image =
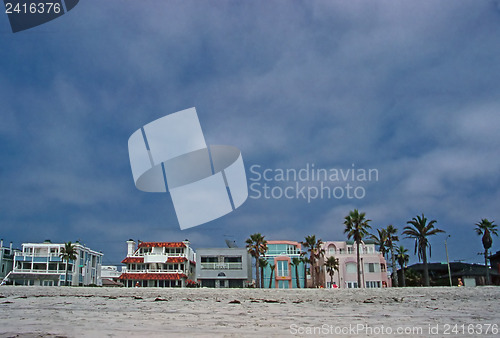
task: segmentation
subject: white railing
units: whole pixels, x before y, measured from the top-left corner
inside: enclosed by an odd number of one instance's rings
[[[16,268],[12,271],[15,273],[46,273],[57,274],[61,274],[66,272],[66,270],[60,270],[34,269],[20,269]],[[71,268],[69,271],[68,269],[68,273],[71,273]]]
[[[147,256],[157,256],[176,257],[186,257],[187,259],[187,255],[183,253],[146,253],[142,254],[134,254],[126,257],[143,258]]]
[[[15,255],[15,257],[40,257],[51,258],[55,257],[60,258],[60,254],[58,253],[32,253],[20,252],[16,252]]]
[[[213,262],[211,263],[201,263],[201,269],[214,270],[220,269],[231,270],[241,270],[242,268],[242,263],[240,262],[227,262],[229,263],[221,262],[223,263],[217,262]]]
[[[144,269],[142,270],[128,270],[124,272],[129,273],[151,273],[149,272],[158,273],[184,273],[184,271],[182,270],[176,269],[178,270],[156,269]]]

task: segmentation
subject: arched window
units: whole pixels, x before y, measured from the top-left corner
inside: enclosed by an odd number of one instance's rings
[[[328,247],[328,254],[330,255],[334,255],[336,252],[336,247],[332,244],[331,243]]]

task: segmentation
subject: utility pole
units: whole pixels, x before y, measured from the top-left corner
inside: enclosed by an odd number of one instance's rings
[[[450,266],[449,258],[448,253],[447,243],[447,239],[451,237],[449,234],[445,240],[445,245],[446,255],[447,261],[448,271],[450,286],[452,286],[452,282]]]

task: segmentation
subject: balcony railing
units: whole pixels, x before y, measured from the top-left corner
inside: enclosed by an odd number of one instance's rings
[[[130,270],[122,271],[123,274],[123,272],[130,273],[171,273],[185,273],[185,271],[178,269],[177,270],[171,269],[172,270],[164,269],[145,269],[139,270],[135,269],[137,270]]]
[[[225,262],[219,263],[221,262],[217,262],[203,263],[202,261],[201,265],[201,269],[214,270],[241,270],[243,267],[241,262]]]
[[[25,257],[23,258],[30,257],[35,257],[54,258],[52,257],[60,258],[60,254],[58,253],[34,253],[20,252],[16,252],[15,255],[15,257]]]
[[[16,268],[12,271],[15,273],[40,273],[59,274],[63,274],[67,271],[66,270],[60,270],[34,269],[20,269]],[[68,269],[68,273],[72,273],[71,268],[69,271]]]

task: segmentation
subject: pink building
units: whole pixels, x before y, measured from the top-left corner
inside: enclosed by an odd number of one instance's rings
[[[339,260],[339,272],[335,271],[333,281],[333,285],[342,288],[357,288],[357,263],[356,244],[352,241],[325,241],[322,247],[325,251],[325,255],[319,263],[321,267],[320,280],[324,281],[323,287],[332,288],[330,276],[326,270],[324,263],[332,255]],[[386,260],[380,252],[376,250],[374,243],[368,240],[360,244],[361,278],[362,288],[378,288],[391,286],[390,278],[388,277]]]

